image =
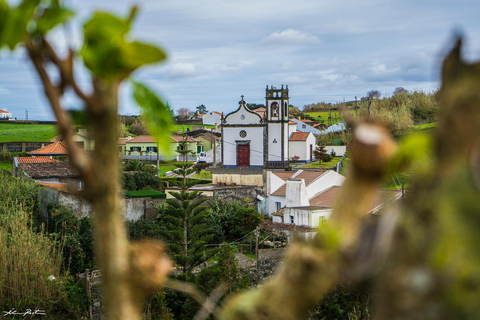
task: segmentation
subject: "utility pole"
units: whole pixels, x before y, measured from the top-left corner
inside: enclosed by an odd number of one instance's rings
[[[28,111],[29,110],[25,109],[26,117],[26,121],[28,121]]]
[[[158,177],[160,177],[160,173],[159,160],[159,144],[157,140],[157,163]]]

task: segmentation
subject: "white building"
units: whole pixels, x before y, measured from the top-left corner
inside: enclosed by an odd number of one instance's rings
[[[314,157],[312,152],[315,150],[316,142],[315,136],[310,132],[294,132],[290,135],[289,142],[289,158],[292,160],[294,156],[300,157],[296,160],[301,161],[313,161]]]
[[[299,170],[297,171],[271,171],[267,172],[268,213],[269,215],[285,207],[300,206],[309,206],[311,199],[321,192],[333,186],[340,186],[346,178],[333,170]],[[274,216],[274,222],[282,222],[278,218]]]
[[[202,121],[203,125],[220,125],[221,123],[222,113],[214,111],[212,112],[208,112],[202,116]]]
[[[12,118],[12,114],[11,113],[6,110],[8,109],[2,109],[4,110],[0,110],[0,119],[3,120],[8,120]]]
[[[283,168],[288,165],[289,157],[289,145],[288,141],[289,135],[289,126],[288,107],[289,103],[288,86],[285,89],[282,84],[281,89],[266,86],[266,115],[263,119],[258,113],[252,111],[247,108],[247,103],[243,98],[239,103],[239,108],[233,112],[226,115],[222,123],[222,156],[224,168]]]

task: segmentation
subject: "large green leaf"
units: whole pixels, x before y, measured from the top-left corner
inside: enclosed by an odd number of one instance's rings
[[[36,24],[36,31],[41,34],[45,34],[56,26],[64,23],[74,16],[74,12],[64,7],[60,4],[58,0],[54,0],[50,2],[49,6],[44,9],[42,13],[38,18]]]
[[[133,7],[128,18],[124,19],[120,18],[109,13],[101,12],[96,12],[92,18],[84,26],[84,35],[85,43],[81,53],[83,57],[85,64],[95,76],[105,79],[117,79],[126,78],[132,72],[143,65],[160,61],[165,59],[165,53],[160,49],[155,46],[135,41],[132,42],[128,41],[127,36],[137,8]]]
[[[9,8],[4,4],[0,6],[4,8],[0,10],[4,12],[0,14],[7,16],[3,23],[3,31],[0,40],[1,46],[6,45],[12,50],[15,49],[16,45],[24,40],[27,33],[27,29],[33,17],[40,0],[24,0],[15,8]]]
[[[149,88],[145,85],[138,82],[132,81],[134,98],[137,103],[142,109],[144,115],[147,122],[148,129],[152,136],[154,136],[158,143],[160,148],[165,152],[171,155],[171,150],[170,135],[172,126],[172,122],[169,110],[165,103]]]

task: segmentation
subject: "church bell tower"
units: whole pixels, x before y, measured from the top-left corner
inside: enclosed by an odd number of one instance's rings
[[[264,164],[265,168],[284,168],[288,163],[289,157],[288,143],[289,101],[289,93],[288,86],[284,87],[283,84],[280,89],[267,85],[266,90],[266,122],[265,120],[266,131],[264,137]]]

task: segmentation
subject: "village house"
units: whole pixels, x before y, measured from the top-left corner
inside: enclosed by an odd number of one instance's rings
[[[299,170],[297,171],[271,171],[267,172],[267,187],[268,215],[270,216],[275,212],[287,206],[288,206],[288,199],[293,199],[303,205],[309,205],[309,201],[317,194],[333,186],[341,186],[345,178],[340,174],[332,170]]]
[[[221,125],[222,113],[216,111],[212,111],[202,115],[202,121],[203,125],[216,125],[220,126]]]
[[[5,109],[0,110],[0,120],[10,120],[12,118],[12,114],[11,113],[7,111],[7,109],[3,108]]]
[[[310,132],[293,132],[289,138],[289,156],[292,161],[294,157],[298,157],[297,161],[312,162],[314,158],[313,154],[316,144],[316,140],[314,135]]]
[[[158,149],[158,143],[152,136],[148,135],[141,135],[131,139],[119,139],[118,143],[120,152],[124,155],[134,155],[138,156],[143,155],[149,155],[156,156]],[[201,141],[191,137],[186,136],[187,143],[186,148],[192,152],[192,156],[203,151],[203,145]],[[172,150],[178,150],[183,147],[179,142],[186,138],[181,135],[173,135],[170,137],[171,147]]]

